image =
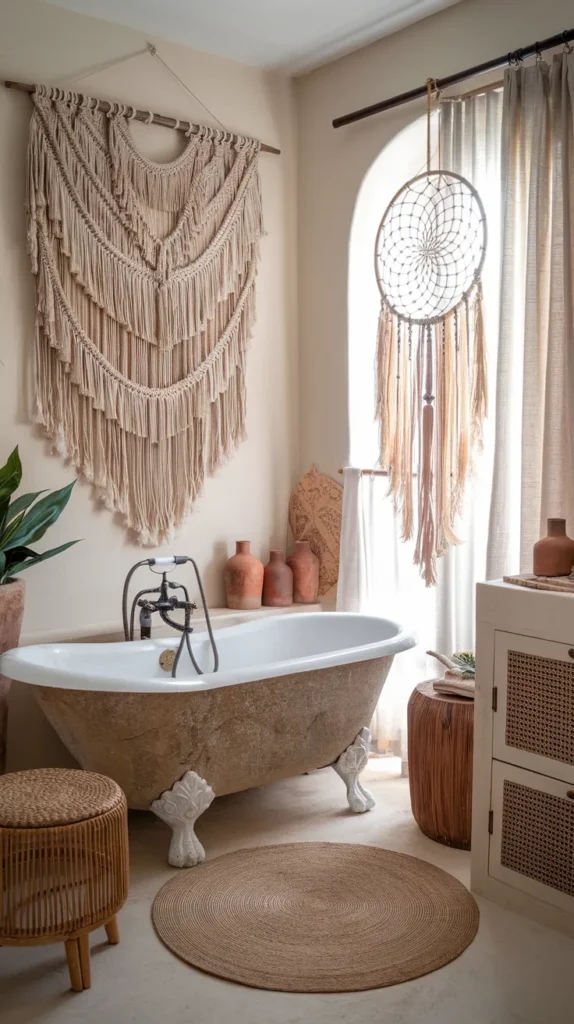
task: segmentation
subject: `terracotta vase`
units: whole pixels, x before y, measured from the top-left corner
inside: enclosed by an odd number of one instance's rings
[[[236,541],[236,554],[228,559],[224,570],[227,604],[227,608],[239,610],[249,610],[261,608],[264,569],[263,564],[250,553],[250,541]]]
[[[25,584],[23,580],[17,579],[11,582],[0,585],[0,655],[8,650],[18,646],[24,610]],[[8,709],[8,696],[11,680],[0,674],[0,774],[5,773]]]
[[[566,535],[566,523],[564,519],[552,518],[547,520],[548,535],[540,540],[534,545],[533,554],[533,573],[537,576],[565,576],[570,575],[574,562],[574,541]]]
[[[271,550],[269,561],[264,570],[263,595],[263,605],[270,607],[286,607],[293,605],[293,572],[290,566],[286,564],[284,552],[279,550]]]
[[[309,604],[317,602],[319,583],[319,561],[311,549],[309,541],[295,541],[295,553],[287,559],[287,563],[293,571],[293,599],[295,604]]]

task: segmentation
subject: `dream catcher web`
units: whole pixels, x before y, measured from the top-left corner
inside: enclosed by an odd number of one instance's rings
[[[411,540],[418,520],[414,560],[428,586],[436,583],[436,561],[451,545],[459,543],[454,527],[461,510],[474,451],[482,445],[482,427],[487,408],[485,351],[480,277],[486,252],[487,230],[484,208],[476,189],[463,177],[447,170],[430,170],[430,113],[434,82],[428,80],[427,171],[408,181],[391,200],[379,226],[375,249],[375,269],[381,297],[377,354],[376,416],[380,427],[380,464],[388,468],[396,513],[402,517],[402,540]],[[417,489],[415,514],[415,480]]]

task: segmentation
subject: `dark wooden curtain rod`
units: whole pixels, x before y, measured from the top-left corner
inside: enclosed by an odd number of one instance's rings
[[[136,110],[134,113],[134,119],[136,120],[154,124],[186,132],[191,129],[191,134],[196,134],[199,130],[199,126],[183,120],[159,114],[153,113],[150,122],[150,111]],[[31,84],[27,84],[11,81],[5,81],[4,84],[6,88],[20,91],[28,93],[32,93],[35,87]],[[261,151],[277,155],[281,154],[281,150],[275,147],[262,143],[261,146]],[[106,113],[113,107],[110,102],[103,100],[98,101],[97,109]]]
[[[441,79],[435,80],[436,89],[441,90],[478,75],[508,64],[517,64],[527,57],[540,54],[545,50],[554,48],[562,44],[566,45],[574,39],[574,28],[555,35],[543,40]],[[335,129],[355,122],[427,95],[427,84],[386,100],[371,105],[334,119],[332,123]]]

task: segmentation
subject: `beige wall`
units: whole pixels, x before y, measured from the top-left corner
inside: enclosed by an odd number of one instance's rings
[[[260,162],[266,232],[258,282],[258,317],[248,361],[248,440],[207,485],[204,494],[172,547],[162,549],[194,554],[205,576],[210,604],[222,604],[221,567],[236,538],[251,538],[255,554],[265,556],[270,544],[286,543],[288,497],[297,467],[296,393],[295,252],[295,129],[292,84],[287,79],[157,40],[158,52],[228,128],[250,134],[282,149],[281,157],[263,154]],[[0,89],[0,457],[18,442],[24,466],[24,489],[59,488],[74,475],[28,422],[28,358],[33,327],[33,289],[25,248],[25,164],[30,102],[26,94]],[[145,554],[106,510],[98,507],[87,484],[78,482],[66,512],[50,532],[49,547],[79,536],[84,541],[57,559],[33,568],[26,576],[28,590],[23,634],[29,637],[53,632],[60,636],[119,625],[121,584],[128,567]],[[31,0],[0,0],[0,78],[58,83],[145,47],[145,38],[136,32]],[[208,123],[215,122],[152,57],[147,54],[84,79],[74,87],[107,98],[114,98],[172,115]],[[132,128],[138,146],[156,159],[171,159],[183,144],[183,136],[162,128],[135,123]]]
[[[221,568],[236,538],[250,538],[257,556],[286,541],[288,497],[298,468],[296,394],[297,366],[295,252],[295,132],[293,88],[288,79],[156,40],[159,53],[228,128],[249,134],[282,149],[282,156],[261,155],[261,167],[265,228],[258,285],[258,317],[248,361],[248,441],[205,487],[205,493],[172,547],[163,549],[194,554],[203,572],[211,605],[223,604]],[[58,488],[74,476],[28,421],[28,360],[33,328],[33,289],[25,248],[25,171],[30,102],[25,94],[0,89],[0,458],[18,443],[24,466],[24,489]],[[79,481],[66,512],[50,532],[47,547],[78,537],[84,540],[62,556],[28,572],[24,639],[49,639],[119,628],[121,584],[128,567],[145,555],[107,511],[96,506],[89,486]],[[59,83],[145,47],[145,38],[136,32],[31,0],[0,0],[0,78]],[[79,90],[204,123],[215,123],[148,54],[78,81]],[[11,696],[8,764],[12,768],[70,761],[24,687],[15,683]],[[156,159],[172,159],[184,138],[162,128],[133,124],[134,136],[141,149]]]
[[[367,170],[389,140],[407,124],[425,112],[426,100],[414,102],[340,129],[333,129],[331,122],[336,117],[420,85],[430,76],[439,78],[572,27],[572,2],[563,0],[467,0],[297,80],[299,147],[298,205],[299,237],[300,449],[302,469],[314,461],[322,471],[333,474],[349,458],[347,322],[347,286],[349,234],[357,195]]]

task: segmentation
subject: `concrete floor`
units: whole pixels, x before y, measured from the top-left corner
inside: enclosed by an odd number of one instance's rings
[[[155,935],[150,918],[151,901],[163,883],[175,872],[165,862],[170,832],[160,821],[144,813],[131,816],[131,886],[129,900],[119,916],[121,943],[116,947],[106,946],[103,929],[92,934],[92,989],[81,994],[70,992],[63,946],[0,950],[0,1019],[3,1024],[131,1024],[362,1024],[419,1024],[571,1024],[574,1020],[574,941],[481,899],[481,923],[477,937],[460,958],[444,968],[417,980],[385,989],[339,995],[281,994],[235,985],[198,972],[173,956]],[[443,868],[468,884],[470,855],[435,844],[422,835],[411,817],[407,781],[385,775],[385,762],[375,761],[364,777],[378,800],[376,809],[358,817],[346,811],[342,783],[330,769],[217,800],[199,821],[197,830],[210,858],[241,847],[304,840],[327,840],[379,845],[418,856]]]

